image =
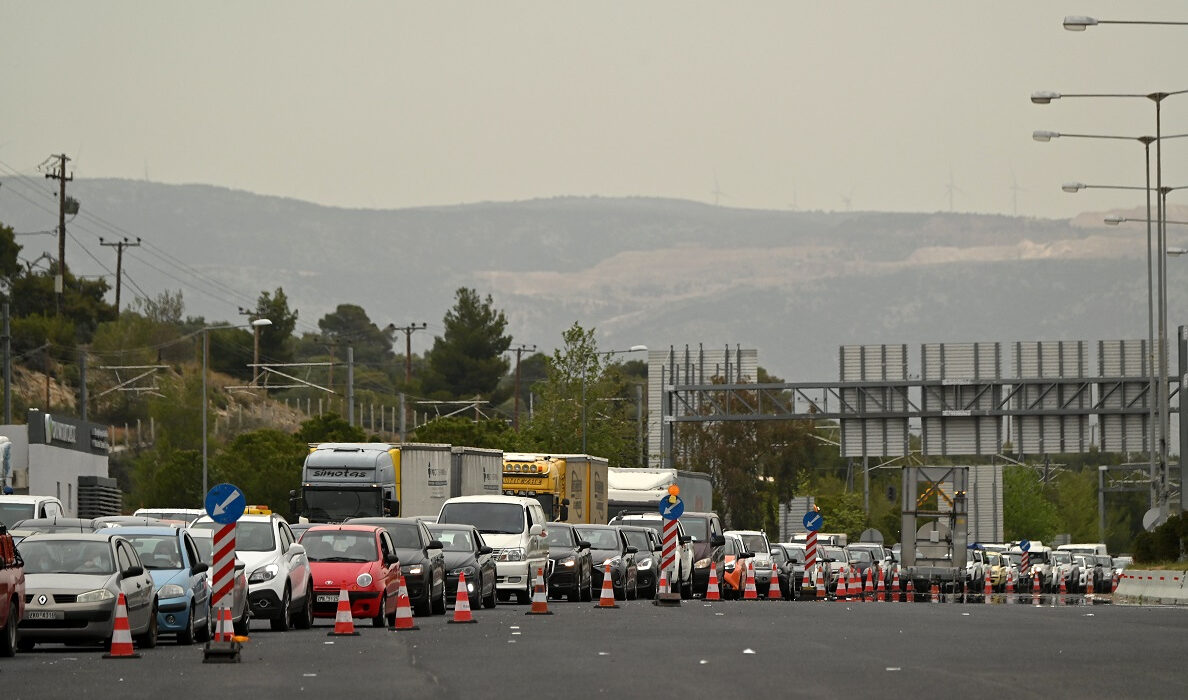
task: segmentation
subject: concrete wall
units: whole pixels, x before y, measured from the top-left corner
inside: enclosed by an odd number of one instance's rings
[[[1188,604],[1188,591],[1185,587],[1185,583],[1188,578],[1188,570],[1125,570],[1121,575],[1115,594],[1115,601],[1151,604]]]

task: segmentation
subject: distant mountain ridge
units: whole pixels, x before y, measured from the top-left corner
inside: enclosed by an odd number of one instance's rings
[[[149,295],[182,288],[188,313],[214,320],[236,320],[238,306],[250,306],[261,291],[283,287],[305,331],[339,303],[358,303],[379,326],[425,320],[436,333],[458,287],[474,287],[506,312],[514,340],[549,351],[573,322],[597,329],[602,349],[740,345],[759,349],[759,364],[790,381],[836,380],[838,345],[849,344],[1146,338],[1145,240],[1142,226],[1105,226],[1099,213],[1069,221],[954,213],[813,212],[745,210],[672,199],[575,197],[392,210],[346,209],[204,185],[174,185],[119,179],[78,179],[69,185],[84,212],[68,225],[67,262],[77,274],[102,272],[81,246],[114,270],[114,256],[98,246],[97,237],[141,236],[153,247],[125,250],[125,300],[137,286]],[[28,189],[34,181],[5,178],[0,193],[0,221],[22,232],[55,227],[53,198],[42,207],[6,193]],[[1188,297],[1188,273],[1169,260],[1169,336]],[[51,236],[18,237],[26,260],[57,247]],[[165,261],[162,254],[210,281],[202,283]],[[421,353],[431,341],[419,336],[413,350]]]

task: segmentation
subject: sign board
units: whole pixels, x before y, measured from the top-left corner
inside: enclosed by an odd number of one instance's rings
[[[1031,545],[1030,540],[1020,540],[1020,549],[1024,552],[1029,552]]]
[[[246,506],[246,499],[242,491],[235,486],[227,483],[221,483],[212,487],[206,496],[204,504],[208,514],[216,523],[225,524],[235,523],[243,514]]]
[[[670,520],[678,520],[683,513],[684,507],[684,501],[676,496],[676,503],[670,503],[668,495],[659,500],[658,509],[663,518]]]
[[[859,538],[859,542],[870,543],[875,543],[881,545],[884,543],[884,538],[881,532],[877,529],[873,528],[869,528],[862,532]]]
[[[804,516],[802,522],[807,531],[819,531],[823,524],[823,517],[820,512],[814,511],[809,511]]]

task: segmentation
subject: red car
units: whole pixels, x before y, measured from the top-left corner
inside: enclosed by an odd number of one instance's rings
[[[306,530],[300,540],[310,564],[314,593],[313,611],[316,618],[336,618],[340,590],[347,590],[353,618],[370,618],[375,628],[394,624],[399,586],[399,564],[394,545],[388,532],[380,526],[349,525],[317,525]]]

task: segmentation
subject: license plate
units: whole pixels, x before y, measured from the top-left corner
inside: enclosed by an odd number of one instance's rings
[[[319,603],[337,603],[339,595],[335,594],[318,594],[315,600]]]
[[[34,611],[26,610],[24,618],[32,620],[51,620],[64,619],[64,613],[61,611]]]

